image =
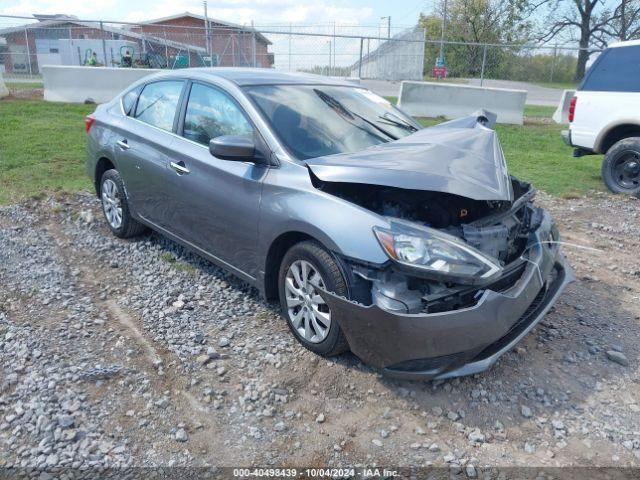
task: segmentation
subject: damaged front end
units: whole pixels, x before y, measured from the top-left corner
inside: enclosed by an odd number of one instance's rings
[[[403,207],[386,201],[382,203],[380,213],[385,214],[392,210],[395,214],[390,221],[393,226],[414,223],[443,233],[454,242],[483,254],[485,269],[482,262],[478,262],[478,268],[467,275],[457,275],[449,268],[442,272],[426,270],[417,265],[393,259],[383,268],[350,261],[351,268],[356,276],[371,283],[371,302],[387,310],[405,313],[428,313],[459,309],[473,304],[480,290],[488,285],[508,284],[508,279],[521,272],[526,263],[524,253],[530,245],[531,235],[541,227],[545,211],[534,206],[532,202],[535,192],[530,185],[513,179],[514,189],[518,196],[512,204],[505,202],[479,202],[443,194],[424,202],[418,202],[420,210],[438,211],[434,216],[416,216],[416,210],[407,204]],[[549,241],[554,242],[559,238],[557,228],[552,223],[549,227]],[[463,258],[465,267],[470,262]],[[418,226],[416,236],[421,233]],[[367,303],[368,298],[360,298]],[[401,224],[396,218],[403,219]]]
[[[340,324],[353,352],[363,360],[391,375],[403,378],[443,378],[474,373],[487,369],[534,327],[556,300],[573,276],[558,247],[558,230],[550,215],[533,204],[535,190],[527,183],[508,177],[508,185],[503,183],[503,158],[495,133],[483,126],[466,125],[464,129],[480,130],[464,137],[458,123],[451,133],[442,125],[436,135],[423,133],[423,139],[406,140],[428,151],[434,151],[428,140],[439,141],[437,152],[450,151],[434,168],[442,175],[447,171],[454,172],[451,182],[439,180],[430,189],[402,188],[402,175],[396,171],[381,184],[361,183],[367,178],[360,165],[348,159],[337,160],[350,171],[346,176],[359,182],[334,181],[328,169],[309,168],[315,187],[359,205],[384,217],[390,223],[388,228],[375,227],[374,232],[390,260],[382,265],[373,265],[356,259],[342,258],[343,263],[351,281],[350,301],[327,292],[323,296]],[[470,155],[459,150],[459,143],[447,150],[445,141],[470,137],[485,148]],[[470,165],[463,176],[459,158],[478,161],[483,167]],[[483,176],[494,180],[488,189],[482,189],[477,180]],[[424,158],[419,173],[428,173],[431,160]],[[497,167],[492,176],[489,165]],[[413,186],[420,179],[412,178]]]

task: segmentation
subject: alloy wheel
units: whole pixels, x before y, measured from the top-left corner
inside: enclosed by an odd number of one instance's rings
[[[328,306],[319,293],[319,289],[325,289],[325,283],[317,269],[309,262],[305,260],[296,260],[290,265],[285,278],[285,290],[288,318],[292,326],[302,338],[311,343],[320,343],[327,337],[331,324],[331,314]]]
[[[107,178],[103,182],[101,190],[101,196],[104,213],[109,225],[114,229],[120,228],[122,224],[122,203],[119,191],[115,182],[111,179]]]

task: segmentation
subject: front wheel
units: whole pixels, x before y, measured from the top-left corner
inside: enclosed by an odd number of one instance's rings
[[[624,193],[634,195],[640,197],[640,137],[631,137],[619,141],[608,150],[605,156],[602,166],[602,176],[605,183],[610,190],[615,193]]]
[[[318,290],[323,289],[341,296],[347,296],[348,291],[346,282],[336,261],[324,247],[315,241],[304,241],[293,246],[285,255],[281,264],[279,275],[279,293],[282,312],[292,332],[299,342],[308,349],[323,356],[331,356],[343,353],[349,349],[348,344],[336,319],[320,295]]]

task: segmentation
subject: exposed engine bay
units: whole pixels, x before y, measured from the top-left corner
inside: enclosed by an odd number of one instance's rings
[[[541,212],[532,202],[535,192],[531,185],[511,177],[514,201],[497,201],[475,200],[448,193],[403,189],[385,186],[332,182],[324,182],[312,176],[314,187],[389,218],[398,218],[442,231],[459,238],[477,250],[495,259],[504,268],[501,277],[487,285],[475,286],[445,283],[422,277],[417,270],[413,275],[400,270],[392,264],[382,269],[350,262],[356,286],[355,300],[367,304],[374,303],[386,310],[408,313],[432,313],[463,308],[474,304],[487,287],[500,292],[512,286],[520,276],[526,263],[521,258],[531,232],[539,226],[542,217]]]

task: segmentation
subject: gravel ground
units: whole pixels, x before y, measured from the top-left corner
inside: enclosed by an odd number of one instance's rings
[[[442,466],[472,477],[488,466],[499,469],[511,466],[640,466],[640,391],[638,327],[640,323],[639,200],[602,194],[567,200],[540,195],[539,200],[558,218],[565,241],[590,248],[564,247],[578,278],[540,325],[486,374],[440,382],[403,382],[384,378],[349,354],[327,361],[297,346],[274,305],[263,302],[254,289],[155,233],[128,242],[109,235],[96,198],[87,194],[0,207],[0,467],[255,466]]]

